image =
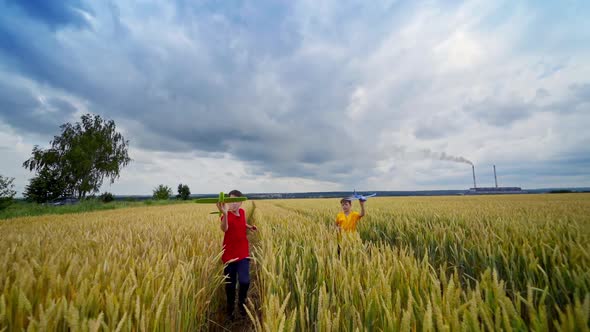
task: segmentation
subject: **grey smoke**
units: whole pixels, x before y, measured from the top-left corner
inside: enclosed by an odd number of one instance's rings
[[[455,162],[464,163],[471,165],[473,165],[473,163],[469,160],[463,157],[450,155],[444,152],[434,152],[427,149],[425,149],[421,151],[423,152],[425,157],[430,158],[441,160],[451,161]]]

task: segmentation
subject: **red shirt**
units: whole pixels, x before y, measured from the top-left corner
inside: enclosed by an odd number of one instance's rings
[[[241,260],[249,257],[249,243],[247,237],[247,233],[245,212],[243,209],[239,209],[239,217],[230,211],[227,215],[228,217],[228,228],[224,236],[223,245],[224,251],[222,257],[223,264],[231,260]]]

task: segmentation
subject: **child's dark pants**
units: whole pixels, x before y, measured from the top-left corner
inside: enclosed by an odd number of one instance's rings
[[[240,313],[245,315],[245,304],[250,283],[249,270],[249,259],[242,259],[242,260],[230,263],[224,268],[224,273],[228,279],[226,281],[227,310],[228,315],[232,316],[235,302],[236,284],[239,280],[239,297],[238,301]]]

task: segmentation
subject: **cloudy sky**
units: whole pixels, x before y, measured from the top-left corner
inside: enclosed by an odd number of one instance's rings
[[[184,0],[126,1],[64,1],[0,0],[0,175],[14,177],[19,196],[32,174],[21,167],[35,144],[46,148],[62,123],[76,121],[86,112],[113,119],[129,141],[132,161],[115,184],[101,188],[117,194],[150,194],[155,185],[187,183],[193,193],[207,193],[238,188],[246,192],[361,190],[465,189],[472,185],[471,168],[461,157],[475,164],[479,185],[493,185],[492,164],[497,165],[500,185],[528,188],[590,186],[590,3],[586,1],[342,1],[198,1]]]

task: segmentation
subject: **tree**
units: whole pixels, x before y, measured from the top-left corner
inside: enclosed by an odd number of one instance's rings
[[[60,126],[61,134],[50,141],[51,147],[45,150],[35,146],[32,152],[32,157],[23,163],[23,166],[31,171],[46,171],[67,185],[65,189],[75,195],[80,199],[85,198],[88,193],[93,194],[98,192],[105,178],[112,183],[119,177],[121,169],[127,165],[131,160],[128,155],[128,147],[129,141],[124,139],[121,133],[117,132],[114,120],[104,120],[98,115],[86,114],[81,117],[81,121],[74,124],[67,123]]]
[[[157,200],[165,200],[169,199],[172,194],[172,189],[169,187],[161,184],[153,190],[153,198]]]
[[[50,169],[42,169],[37,176],[31,178],[23,193],[24,198],[28,201],[40,203],[43,203],[51,201],[60,197],[71,195],[67,188],[68,186],[63,179],[60,178],[58,172]]]
[[[112,193],[108,192],[104,192],[104,193],[100,195],[100,200],[105,203],[108,203],[114,201],[114,195]]]
[[[14,178],[2,177],[4,176],[0,175],[0,210],[3,210],[12,204],[14,196],[16,195],[16,191],[14,191],[14,183],[13,185]]]
[[[178,193],[177,198],[183,200],[188,200],[190,196],[191,193],[189,188],[188,185],[179,184],[178,187]]]

